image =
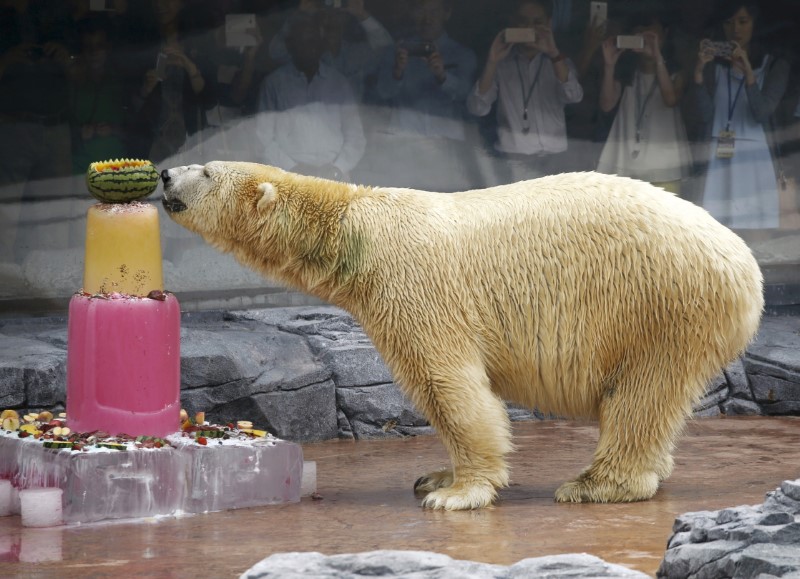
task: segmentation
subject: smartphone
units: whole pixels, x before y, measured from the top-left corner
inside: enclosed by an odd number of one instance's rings
[[[506,28],[504,34],[504,39],[506,43],[532,43],[536,41],[535,30],[532,28]]]
[[[89,0],[89,7],[90,11],[115,11],[114,0]]]
[[[620,49],[643,49],[644,45],[644,38],[639,35],[621,35],[616,37],[616,47]]]
[[[735,46],[734,42],[727,41],[712,41],[705,38],[701,43],[701,49],[710,51],[715,57],[724,58],[731,58]]]
[[[597,27],[606,25],[607,17],[608,6],[607,2],[602,2],[592,1],[590,4],[590,25]]]
[[[157,57],[155,69],[157,78],[161,80],[165,78],[167,64],[168,54],[161,52],[159,52]]]
[[[240,14],[227,14],[225,22],[225,32],[226,46],[231,47],[247,47],[258,45],[256,32],[257,28],[256,17],[254,13],[242,13]]]

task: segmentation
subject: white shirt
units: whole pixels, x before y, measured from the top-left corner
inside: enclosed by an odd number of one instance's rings
[[[306,163],[316,166],[331,164],[344,172],[349,172],[357,165],[364,153],[366,143],[356,101],[350,84],[344,76],[326,65],[320,64],[319,71],[309,82],[306,76],[291,63],[283,66],[268,76],[260,87],[257,123],[257,136],[264,146],[264,155],[268,163],[287,170],[299,163]]]
[[[556,75],[553,64],[547,55],[540,53],[530,61],[513,49],[508,56],[498,64],[493,84],[487,93],[481,95],[478,90],[479,80],[474,86],[467,99],[467,108],[473,115],[484,116],[489,113],[494,102],[499,99],[497,109],[497,141],[494,148],[503,152],[530,155],[559,153],[567,149],[566,124],[564,110],[566,104],[581,102],[583,95],[583,89],[578,81],[575,66],[570,60],[566,60],[569,71],[567,81],[562,84]],[[528,133],[523,133],[525,104],[523,93],[530,96],[527,105],[527,122],[529,129]]]

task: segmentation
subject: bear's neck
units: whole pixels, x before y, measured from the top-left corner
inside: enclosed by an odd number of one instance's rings
[[[275,242],[270,244],[273,249],[269,260],[264,262],[262,267],[272,276],[320,299],[344,307],[350,303],[363,267],[363,240],[346,217],[354,200],[365,194],[366,188],[319,179],[301,178],[294,183],[293,191],[284,197],[276,209],[279,221],[283,221],[282,231],[276,231]]]

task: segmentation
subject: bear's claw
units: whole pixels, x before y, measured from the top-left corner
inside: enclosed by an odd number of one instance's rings
[[[448,487],[453,484],[453,472],[449,469],[443,469],[445,470],[435,471],[422,476],[416,480],[413,487],[415,494],[425,494],[436,491],[441,488]]]

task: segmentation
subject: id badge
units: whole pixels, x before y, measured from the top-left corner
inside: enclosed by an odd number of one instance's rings
[[[735,131],[720,131],[718,138],[716,154],[717,158],[733,158],[735,151]]]

